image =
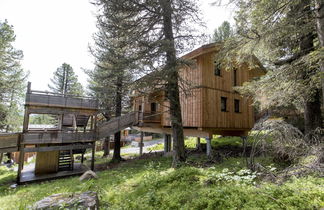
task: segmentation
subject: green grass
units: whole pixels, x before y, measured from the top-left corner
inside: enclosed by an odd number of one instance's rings
[[[5,171],[0,174],[1,189],[0,194],[0,209],[24,209],[36,201],[55,193],[84,192],[90,190],[98,192],[102,208],[117,209],[318,209],[324,206],[324,180],[320,178],[308,177],[299,179],[293,178],[280,186],[258,181],[257,175],[244,169],[244,164],[241,158],[231,158],[221,163],[204,165],[208,161],[204,155],[195,154],[188,158],[188,163],[177,169],[170,168],[172,159],[164,157],[155,157],[147,159],[133,160],[121,163],[119,167],[98,173],[99,179],[80,182],[77,176],[58,180],[20,186],[15,189],[10,189],[9,184],[5,184],[1,177],[12,172]],[[265,158],[263,164],[271,163],[269,158]]]
[[[212,146],[212,147],[216,149],[223,146],[236,146],[241,147],[243,142],[242,143],[242,139],[239,137],[222,137],[215,135],[214,134],[212,141],[211,140]],[[189,149],[193,149],[196,148],[196,138],[194,137],[189,137],[185,139],[185,147]],[[149,151],[154,151],[163,150],[165,144],[161,143],[148,148]],[[206,144],[206,142],[205,138],[201,138],[201,142],[202,144]],[[251,138],[247,140],[250,143]]]

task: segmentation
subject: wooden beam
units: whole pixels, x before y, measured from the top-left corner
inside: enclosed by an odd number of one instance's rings
[[[91,170],[94,171],[94,163],[95,159],[94,161],[95,157],[95,142],[93,142],[92,147],[92,153],[91,166]]]
[[[207,146],[206,144],[207,148],[206,153],[208,157],[211,157],[212,150],[211,143],[211,139],[209,136],[207,139],[206,137]]]
[[[19,185],[21,177],[21,172],[23,168],[24,160],[24,145],[21,145],[21,146],[19,154],[18,170],[17,175],[17,182]]]
[[[90,144],[82,144],[84,145],[77,144],[79,145],[74,145],[56,146],[42,147],[24,148],[24,152],[39,152],[54,151],[64,150],[85,149],[94,147]]]
[[[140,139],[140,144],[139,142],[140,146],[140,155],[144,154],[143,153],[143,144],[144,132],[141,132]]]
[[[18,147],[10,147],[8,148],[0,148],[0,153],[13,152],[15,152],[19,150]]]

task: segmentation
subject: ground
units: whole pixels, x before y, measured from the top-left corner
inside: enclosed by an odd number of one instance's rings
[[[9,188],[16,174],[3,168],[0,171],[0,209],[22,209],[47,196],[57,193],[63,193],[84,192],[89,190],[98,192],[102,209],[108,208],[113,209],[319,209],[324,206],[324,179],[315,177],[293,178],[280,185],[262,181],[260,175],[247,170],[242,157],[227,157],[220,161],[207,159],[205,153],[193,151],[189,153],[187,162],[177,169],[170,168],[172,161],[170,157],[164,157],[159,153],[153,152],[142,157],[135,157],[129,154],[125,156],[128,160],[116,165],[105,164],[105,160],[98,157],[97,163],[103,167],[98,172],[99,179],[81,182],[75,177],[19,186],[15,188]],[[275,171],[280,165],[272,163],[272,158],[261,158],[257,159],[270,169]]]

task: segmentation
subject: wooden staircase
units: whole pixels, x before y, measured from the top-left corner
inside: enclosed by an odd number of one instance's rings
[[[131,112],[129,113],[119,117],[113,118],[113,119],[98,126],[98,135],[99,139],[101,139],[111,135],[128,127],[139,124],[138,123],[138,112]]]
[[[62,151],[59,151],[58,169],[58,171],[69,171],[73,170],[73,154],[71,150],[66,150]]]

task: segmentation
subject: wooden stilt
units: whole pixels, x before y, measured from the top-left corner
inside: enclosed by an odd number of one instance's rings
[[[206,139],[207,144],[206,147],[207,145],[206,153],[209,158],[211,155],[212,150],[211,145],[211,138],[209,137],[207,138]]]
[[[81,158],[81,163],[85,162],[84,161],[84,153],[82,153]]]
[[[197,139],[196,145],[196,149],[200,151],[202,150],[201,146],[201,142],[200,137],[197,137],[196,141]]]
[[[168,152],[171,152],[172,151],[171,146],[172,148],[172,136],[170,135],[168,135]]]
[[[95,142],[93,142],[92,153],[91,166],[91,170],[94,170],[94,163],[95,159],[94,161],[95,157]]]
[[[144,132],[141,132],[140,139],[140,144],[139,142],[140,146],[140,155],[144,154],[143,153],[143,144]]]
[[[19,157],[18,170],[17,181],[18,185],[20,183],[21,175],[24,163],[24,146],[22,145],[20,149]]]

